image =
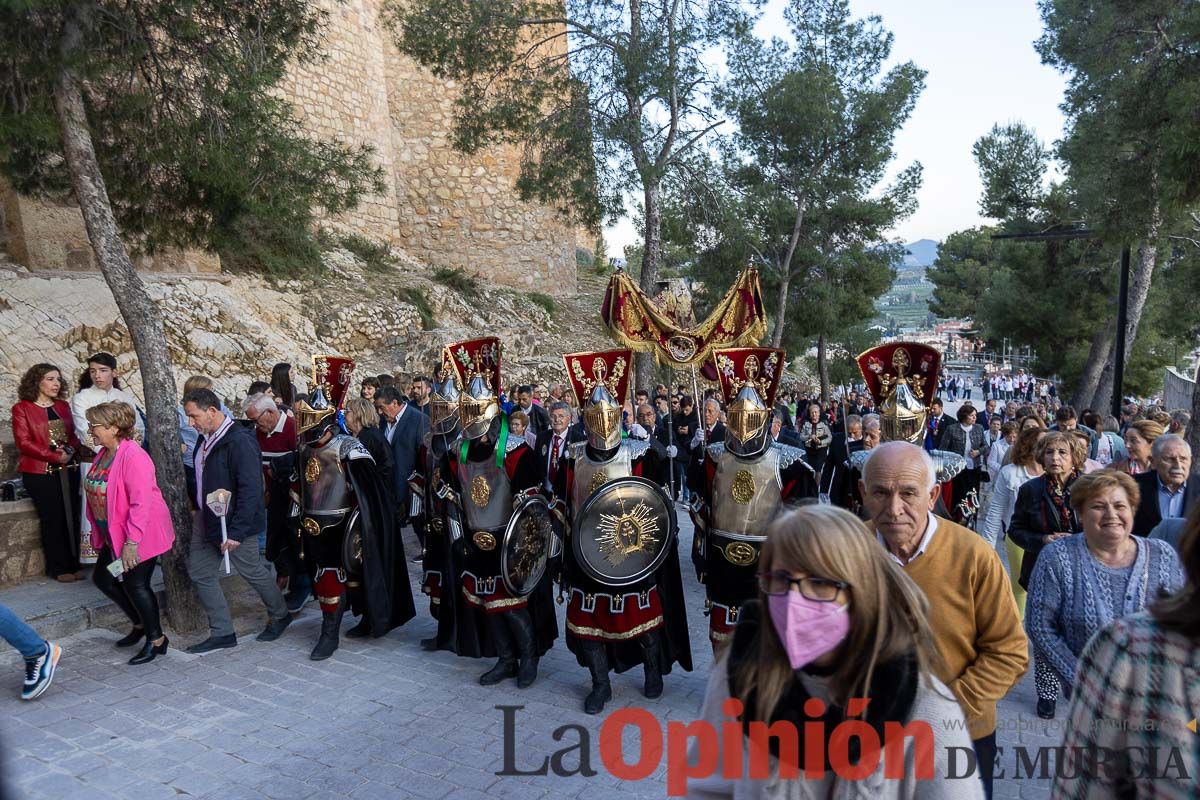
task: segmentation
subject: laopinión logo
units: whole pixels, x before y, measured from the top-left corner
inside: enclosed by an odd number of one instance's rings
[[[599,728],[599,755],[602,766],[612,776],[625,781],[641,781],[653,775],[666,755],[668,796],[684,796],[688,780],[720,774],[723,778],[765,780],[771,776],[770,742],[775,739],[780,755],[778,766],[780,778],[792,780],[801,778],[818,779],[826,774],[826,764],[842,780],[861,780],[877,771],[882,760],[885,778],[905,778],[905,739],[913,739],[913,766],[917,780],[935,779],[934,734],[928,721],[886,722],[882,743],[876,729],[861,719],[846,719],[827,733],[822,718],[827,706],[818,698],[807,699],[802,710],[810,719],[802,724],[805,745],[801,754],[799,727],[791,722],[750,722],[744,734],[740,718],[744,705],[735,697],[722,703],[722,711],[729,719],[718,727],[707,720],[669,721],[665,726],[651,711],[636,707],[618,709],[607,716]],[[519,769],[516,763],[517,714],[524,706],[497,705],[504,718],[504,767],[497,776],[555,775],[559,777],[594,776],[590,730],[579,724],[562,725],[551,734],[556,741],[564,741],[573,733],[575,742],[543,757],[541,764],[531,769]],[[867,710],[869,699],[851,699],[846,710],[855,718]],[[622,742],[628,729],[636,732],[636,745],[627,752]],[[851,763],[850,741],[858,740],[859,759]],[[698,756],[694,764],[688,761],[693,742]],[[744,752],[743,735],[749,742]]]
[[[704,720],[663,722],[646,708],[621,708],[608,715],[600,726],[598,751],[601,766],[612,776],[625,781],[643,781],[655,773],[666,756],[668,797],[684,796],[688,780],[720,775],[727,779],[765,780],[771,776],[770,743],[777,742],[779,778],[788,780],[824,778],[827,766],[841,780],[862,780],[878,770],[882,761],[884,778],[904,779],[906,740],[912,739],[912,767],[915,780],[976,779],[978,763],[972,747],[946,747],[945,774],[935,775],[935,736],[927,721],[885,722],[882,743],[877,730],[861,719],[851,718],[836,725],[826,736],[825,703],[813,697],[802,708],[809,720],[798,726],[789,722],[741,724],[742,702],[731,697],[722,704],[722,711],[729,719],[718,726]],[[1189,781],[1185,758],[1178,748],[1035,747],[1020,746],[1007,749],[998,746],[993,778],[1015,780],[1059,778],[1073,779],[1089,773],[1115,781],[1134,779]],[[538,766],[521,768],[517,764],[517,715],[524,705],[496,705],[503,715],[504,761],[499,776],[595,777],[591,731],[581,724],[565,724],[553,730],[552,737],[566,746],[544,755]],[[854,718],[863,715],[870,700],[852,699],[846,709]],[[858,760],[850,761],[850,741],[858,741]],[[693,742],[698,756],[694,763],[688,761]],[[1011,773],[1005,768],[1006,752],[1013,760]],[[626,733],[633,734],[631,748],[624,747]],[[804,735],[803,754],[800,747],[800,726]]]

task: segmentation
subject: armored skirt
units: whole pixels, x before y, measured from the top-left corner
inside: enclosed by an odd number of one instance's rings
[[[546,574],[531,593],[520,598],[509,592],[502,577],[499,545],[512,514],[514,495],[538,487],[539,473],[537,457],[522,439],[505,445],[505,454],[497,465],[496,445],[475,439],[467,444],[465,460],[461,453],[461,443],[451,448],[444,465],[450,487],[459,495],[461,506],[448,507],[451,517],[461,510],[460,519],[447,519],[442,544],[445,562],[440,581],[437,646],[467,657],[494,657],[498,654],[486,624],[488,615],[527,611],[533,624],[536,654],[541,656],[551,647],[558,634],[550,573]]]
[[[616,587],[599,582],[582,569],[571,546],[563,549],[563,585],[568,595],[566,641],[581,666],[589,666],[586,653],[590,642],[605,645],[608,665],[618,673],[645,663],[644,643],[650,640],[659,651],[657,660],[663,674],[668,674],[674,662],[691,672],[692,660],[678,553],[678,536],[672,536],[666,558],[652,574],[628,586]],[[642,447],[626,443],[616,455],[599,461],[595,452],[578,444],[568,465],[568,495],[572,497],[572,516],[579,514],[591,487],[599,488],[603,483],[596,474],[612,479],[624,475],[649,478],[660,486],[667,464]],[[587,534],[572,532],[571,536]]]

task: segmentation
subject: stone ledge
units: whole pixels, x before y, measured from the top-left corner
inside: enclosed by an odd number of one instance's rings
[[[44,573],[44,559],[41,547],[39,522],[32,500],[27,498],[11,502],[0,502],[0,587],[16,583],[28,578],[40,576]]]
[[[63,584],[48,578],[30,580],[0,590],[0,602],[37,631],[43,638],[55,640],[93,628],[105,628],[127,632],[129,623],[123,612],[94,586],[89,577],[81,581]],[[260,629],[266,620],[266,614],[257,595],[237,573],[222,577],[222,587],[239,631]],[[160,572],[156,571],[153,583],[160,604],[164,626],[168,621],[165,611],[165,595]],[[207,632],[201,633],[196,640],[203,639]]]

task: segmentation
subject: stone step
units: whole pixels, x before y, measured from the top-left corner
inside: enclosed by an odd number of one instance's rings
[[[105,628],[126,633],[131,625],[119,607],[95,587],[88,573],[84,580],[64,584],[44,576],[0,589],[0,604],[5,605],[46,639],[60,639],[92,628]],[[235,620],[239,620],[238,631],[254,630],[265,622],[266,615],[257,595],[237,573],[222,577],[222,588]],[[152,583],[158,598],[164,625],[168,624],[165,595],[160,571],[156,571]],[[202,631],[188,638],[202,639],[206,633]]]

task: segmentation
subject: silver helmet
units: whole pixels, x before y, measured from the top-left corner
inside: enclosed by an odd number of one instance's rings
[[[481,438],[492,428],[492,424],[501,414],[499,400],[483,376],[477,375],[469,381],[466,392],[460,397],[459,406],[463,437],[472,440]]]
[[[442,374],[441,380],[435,382],[432,388],[430,398],[430,427],[433,434],[442,436],[453,435],[458,429],[460,422],[460,405],[461,397],[457,377],[452,369]]]

